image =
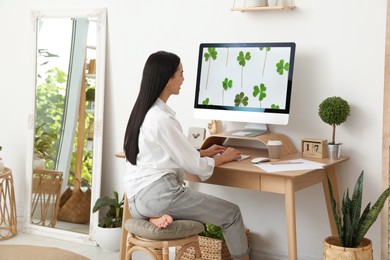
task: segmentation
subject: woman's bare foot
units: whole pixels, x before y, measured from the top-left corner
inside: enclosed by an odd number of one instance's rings
[[[173,221],[173,218],[169,215],[166,214],[162,216],[157,218],[150,218],[149,221],[156,226],[160,228],[165,228],[170,225]]]

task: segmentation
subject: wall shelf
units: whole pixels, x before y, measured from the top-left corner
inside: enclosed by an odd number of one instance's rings
[[[293,10],[297,7],[295,6],[292,5],[288,6],[271,6],[253,7],[235,7],[231,8],[231,11],[239,11],[243,12],[248,11],[259,11],[276,10]]]

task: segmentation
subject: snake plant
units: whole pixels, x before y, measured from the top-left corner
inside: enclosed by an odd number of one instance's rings
[[[366,233],[376,220],[383,207],[386,200],[390,194],[390,187],[387,188],[380,196],[373,206],[370,207],[371,203],[369,203],[363,211],[363,213],[361,213],[364,171],[362,171],[355,185],[351,199],[350,197],[348,189],[343,196],[341,211],[340,210],[340,206],[335,200],[332,187],[328,177],[328,182],[330,194],[330,198],[338,234],[339,241],[341,246],[351,248],[355,248],[359,246]]]

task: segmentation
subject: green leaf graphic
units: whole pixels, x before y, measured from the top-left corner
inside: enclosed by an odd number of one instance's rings
[[[241,67],[241,89],[243,86],[243,69],[246,64],[246,61],[249,61],[251,59],[251,55],[250,52],[246,52],[246,54],[245,55],[243,51],[240,51],[238,57],[237,55],[237,60],[239,64]]]
[[[243,106],[247,106],[248,104],[248,98],[242,91],[241,93],[236,95],[234,101],[236,107],[240,106],[241,103]]]
[[[211,64],[211,60],[216,60],[218,54],[215,48],[210,47],[209,49],[208,47],[208,52],[205,53],[204,56],[206,62],[208,62],[208,69],[207,73],[205,89],[207,89],[209,76],[210,68]]]
[[[286,64],[282,58],[276,65],[276,71],[281,75],[283,75],[284,71],[288,71],[289,69],[289,64],[287,61]]]
[[[259,86],[255,85],[253,89],[253,96],[256,97],[258,96],[258,100],[260,101],[260,107],[263,107],[261,106],[261,102],[266,96],[266,88],[264,84],[262,82]]]
[[[227,89],[228,91],[228,88],[232,88],[233,84],[233,81],[227,78],[225,78],[223,82],[222,80],[222,89],[223,87],[222,94],[222,104],[224,104],[224,93]]]

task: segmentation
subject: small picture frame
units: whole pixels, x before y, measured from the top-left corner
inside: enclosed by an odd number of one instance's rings
[[[196,149],[200,149],[201,145],[202,145],[205,138],[206,130],[205,128],[194,127],[190,127],[188,133],[188,138],[191,143]]]
[[[308,157],[321,158],[327,158],[327,140],[323,139],[304,138],[301,142],[302,144],[302,156]]]

